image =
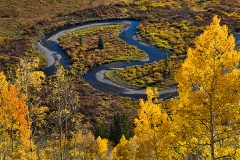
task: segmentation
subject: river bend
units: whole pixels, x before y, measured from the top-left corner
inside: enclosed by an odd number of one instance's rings
[[[104,73],[110,68],[125,68],[126,66],[141,65],[155,61],[159,61],[160,59],[164,59],[165,53],[157,48],[137,41],[134,37],[137,31],[136,28],[140,22],[133,20],[112,20],[110,21],[98,22],[75,26],[70,27],[59,30],[46,35],[39,40],[36,45],[36,48],[40,50],[44,54],[48,60],[48,64],[44,71],[46,75],[50,75],[54,73],[56,69],[54,63],[58,60],[65,68],[69,68],[71,64],[70,59],[66,53],[59,47],[58,42],[58,38],[62,35],[68,32],[93,26],[111,24],[126,23],[130,25],[122,31],[118,37],[125,41],[129,44],[133,45],[147,53],[149,58],[147,60],[139,62],[115,62],[108,64],[104,64],[100,66],[94,68],[88,71],[84,78],[86,82],[87,82],[95,88],[101,91],[116,95],[126,96],[138,99],[142,98],[146,99],[145,90],[140,90],[128,88],[113,82],[105,78]],[[163,97],[169,97],[176,96],[176,88],[171,88],[164,90],[160,91],[160,95]],[[240,43],[240,34],[235,34],[236,42],[237,44]]]

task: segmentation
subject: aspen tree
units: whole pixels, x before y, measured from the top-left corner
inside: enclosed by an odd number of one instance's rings
[[[233,35],[228,35],[228,29],[226,25],[220,26],[220,20],[217,16],[213,16],[213,21],[200,36],[195,39],[195,48],[188,48],[187,58],[177,73],[175,78],[179,85],[179,97],[175,105],[176,113],[180,122],[180,126],[179,130],[182,134],[182,137],[186,144],[192,148],[190,152],[195,158],[204,159],[220,159],[229,158],[233,159],[239,157],[239,130],[240,110],[239,106],[240,94],[240,72],[239,68],[240,54],[235,50],[235,44]]]
[[[63,68],[58,62],[56,65],[57,70],[56,75],[52,77],[50,81],[50,85],[52,88],[52,93],[50,94],[49,95],[48,99],[49,107],[53,109],[49,117],[54,124],[55,122],[56,126],[55,131],[53,131],[52,136],[56,139],[56,143],[59,143],[58,151],[58,155],[59,155],[58,159],[65,159],[68,157],[67,152],[67,147],[68,137],[70,137],[70,127],[69,124],[77,123],[72,120],[73,117],[77,115],[76,111],[79,100],[79,98],[77,95],[74,84],[71,77],[67,76],[68,75],[68,71]],[[74,121],[77,121],[76,116]],[[71,128],[74,128],[73,125]]]
[[[69,141],[69,149],[70,147],[69,154],[69,158],[72,159],[80,159],[84,160],[93,159],[97,159],[97,151],[98,147],[99,147],[94,138],[94,135],[91,134],[91,132],[83,133],[83,131],[79,130],[79,131],[73,134],[71,139]]]
[[[147,98],[146,102],[140,98],[140,107],[141,107],[138,111],[138,118],[135,119],[135,124],[136,126],[134,130],[135,136],[137,137],[136,140],[138,147],[137,146],[136,157],[138,159],[154,160],[167,159],[179,159],[178,155],[174,151],[175,144],[174,140],[175,136],[171,130],[173,123],[169,117],[166,111],[160,103],[158,103],[158,91],[155,89],[147,88],[146,90]]]
[[[124,135],[123,135],[118,144],[113,150],[113,156],[114,158],[112,159],[121,160],[131,160],[136,159],[136,155],[137,147],[138,147],[137,142],[136,143],[137,137],[135,136],[133,137],[128,140],[126,139]]]
[[[26,104],[25,98],[19,96],[20,92],[14,85],[10,85],[7,83],[5,75],[1,71],[0,76],[0,159],[36,159],[36,155],[32,152],[30,152],[30,147],[31,141],[30,137],[31,133],[30,126],[32,121],[26,117],[29,113],[28,108]]]
[[[43,72],[38,70],[39,68],[39,64],[40,60],[37,58],[31,59],[33,58],[28,58],[24,57],[24,58],[20,60],[19,68],[17,68],[16,73],[16,78],[14,83],[16,87],[20,89],[20,96],[25,98],[29,110],[29,114],[27,118],[32,120],[32,124],[30,129],[32,130],[31,135],[32,142],[38,138],[42,136],[41,130],[40,130],[45,122],[44,118],[45,118],[46,114],[44,113],[49,109],[46,107],[41,105],[42,101],[41,100],[42,94],[41,89],[46,77],[44,73]],[[31,144],[31,151],[32,153],[35,149],[34,144]]]
[[[106,159],[107,158],[108,150],[108,140],[106,139],[101,139],[100,135],[95,141],[96,141],[97,147],[97,159],[102,160]]]

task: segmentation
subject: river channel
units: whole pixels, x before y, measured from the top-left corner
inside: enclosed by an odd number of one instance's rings
[[[138,65],[142,65],[149,62],[158,61],[164,58],[165,53],[157,48],[152,46],[141,43],[134,39],[134,36],[137,32],[136,28],[140,22],[133,20],[113,20],[109,21],[92,23],[76,26],[69,27],[47,34],[39,40],[36,46],[48,59],[48,66],[44,69],[45,75],[50,75],[54,74],[56,70],[54,64],[57,60],[67,69],[71,64],[70,60],[67,54],[59,47],[58,42],[59,37],[67,32],[70,32],[75,30],[80,29],[86,28],[91,26],[112,24],[125,23],[130,25],[119,34],[119,38],[127,42],[128,44],[133,45],[144,51],[148,54],[149,58],[147,60],[139,62],[114,62],[109,64],[105,64],[94,68],[88,71],[86,75],[84,76],[84,80],[96,89],[101,91],[115,95],[118,95],[130,97],[138,99],[141,98],[146,98],[145,90],[138,90],[119,85],[108,80],[103,76],[105,71],[111,68],[124,68],[128,66]],[[171,92],[171,93],[176,92],[176,89],[172,90],[163,91],[164,93]]]
[[[125,23],[130,24],[128,28],[123,30],[119,35],[119,39],[120,38],[128,43],[128,44],[133,45],[147,53],[149,58],[147,60],[139,62],[115,62],[108,64],[104,64],[100,66],[95,67],[88,71],[86,75],[84,76],[84,80],[96,89],[101,91],[115,95],[118,95],[130,97],[138,99],[142,98],[146,99],[145,90],[138,90],[126,87],[112,82],[104,77],[104,72],[112,68],[124,68],[128,66],[139,65],[143,65],[144,63],[148,63],[161,60],[159,59],[164,59],[165,52],[160,50],[157,48],[137,41],[134,37],[137,31],[136,28],[140,22],[135,20],[110,20],[112,21],[97,22],[81,25],[72,26],[65,28],[59,30],[48,34],[41,38],[35,47],[38,49],[47,57],[48,61],[48,66],[44,70],[45,74],[48,75],[54,74],[55,68],[54,62],[59,61],[65,68],[69,68],[71,64],[70,60],[67,54],[59,47],[58,42],[58,38],[62,35],[68,32],[89,27],[99,25],[116,24],[121,23]],[[176,96],[176,88],[172,88],[160,91],[160,95],[164,95],[163,97],[167,97]],[[240,34],[235,34],[236,41],[240,41]]]

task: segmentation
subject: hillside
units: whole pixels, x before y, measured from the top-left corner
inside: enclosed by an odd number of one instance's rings
[[[41,0],[37,2],[33,0],[1,0],[0,5],[0,122],[1,129],[0,136],[0,159],[8,158],[15,159],[76,159],[196,159],[206,159],[235,158],[240,155],[239,145],[234,142],[239,142],[239,53],[232,37],[227,35],[240,32],[240,5],[239,0],[228,1],[224,0],[120,0]],[[106,73],[108,78],[118,83],[136,88],[146,89],[147,99],[143,100],[119,96],[116,91],[102,92],[94,88],[84,80],[83,76],[94,67],[113,62],[124,62],[146,60],[146,53],[120,39],[118,35],[127,24],[110,25],[90,27],[65,34],[59,38],[59,46],[68,54],[71,65],[69,70],[65,69],[58,63],[52,67],[56,68],[55,75],[47,76],[41,71],[47,64],[47,58],[35,47],[41,37],[64,28],[71,26],[106,20],[115,20],[117,19],[134,19],[140,22],[135,37],[138,41],[155,47],[172,55],[162,60],[138,66],[133,66]],[[173,97],[172,94],[159,95],[158,89],[164,89],[179,84],[178,93],[173,93],[179,96],[168,101],[160,101],[160,98]]]

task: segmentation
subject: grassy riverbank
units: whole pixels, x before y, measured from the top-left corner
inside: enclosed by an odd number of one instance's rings
[[[129,86],[131,88],[135,88],[137,89],[149,87],[155,87],[159,89],[160,90],[165,89],[172,85],[177,84],[175,83],[173,75],[175,74],[176,70],[172,63],[166,68],[162,59],[161,61],[157,62],[147,63],[141,66],[132,66],[117,70],[112,70],[105,73],[106,78],[107,78],[117,83],[125,86]]]
[[[141,50],[137,49],[137,47],[128,44],[124,41],[119,38],[119,34],[124,26],[124,24],[117,24],[115,25],[106,25],[89,27],[85,29],[83,29],[68,33],[64,35],[59,38],[61,48],[70,56],[73,63],[73,67],[80,71],[84,71],[85,74],[89,68],[100,65],[104,63],[108,63],[116,61],[126,61],[130,60],[137,61],[143,60],[147,58],[147,54]],[[105,47],[103,50],[98,47],[98,41],[100,36],[102,37]]]

